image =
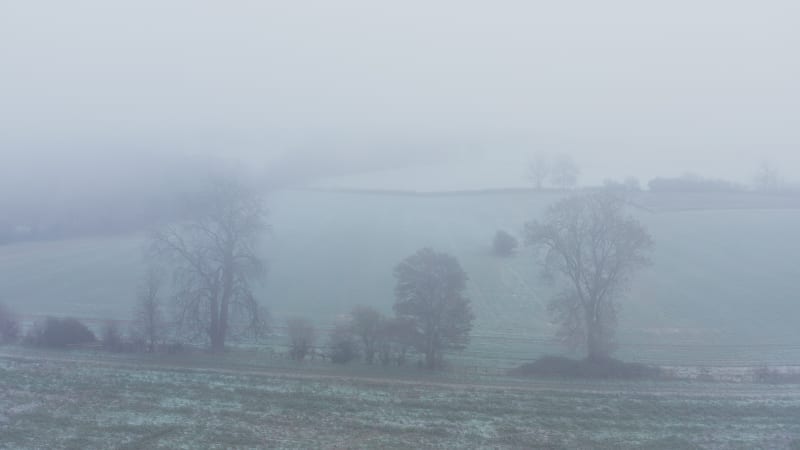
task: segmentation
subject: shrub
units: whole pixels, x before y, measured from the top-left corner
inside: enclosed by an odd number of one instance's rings
[[[357,344],[351,323],[339,323],[334,326],[329,335],[329,345],[330,349],[329,357],[333,363],[342,364],[346,364],[358,357]]]
[[[528,363],[510,371],[510,375],[542,377],[591,378],[620,379],[649,378],[659,378],[662,372],[659,368],[638,363],[628,363],[611,358],[596,360],[588,359],[578,360],[557,356],[544,356],[531,363]]]
[[[32,344],[55,348],[64,348],[71,345],[79,345],[93,342],[96,340],[95,335],[91,332],[86,325],[74,318],[64,318],[62,319],[49,317],[44,323],[37,324],[32,330],[28,337],[28,341]]]
[[[498,230],[495,235],[493,242],[493,249],[495,254],[499,256],[511,256],[518,247],[518,240],[509,233],[503,230]]]
[[[2,304],[0,304],[0,343],[12,343],[17,341],[20,333],[20,325],[16,315]]]

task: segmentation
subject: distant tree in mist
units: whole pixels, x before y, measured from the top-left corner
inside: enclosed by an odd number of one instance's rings
[[[398,318],[408,320],[414,325],[416,333],[415,348],[425,356],[425,366],[431,370],[442,365],[443,359],[443,352],[447,350],[461,350],[467,346],[474,316],[469,301],[464,295],[468,278],[455,257],[445,253],[439,253],[429,248],[424,248],[401,262],[395,269],[396,285],[394,310]]]
[[[161,293],[163,282],[163,277],[159,269],[151,266],[146,273],[138,289],[137,300],[134,310],[134,317],[131,326],[131,333],[134,339],[143,342],[147,352],[154,352],[165,340],[168,330],[168,325],[163,315]]]
[[[8,308],[4,304],[0,303],[0,343],[11,343],[16,342],[19,337],[21,331],[19,321],[15,314]]]
[[[351,322],[352,331],[359,341],[361,346],[365,362],[372,365],[377,349],[377,345],[381,330],[386,320],[381,313],[371,307],[358,305],[351,312],[352,321]]]
[[[498,230],[495,234],[492,244],[494,254],[498,256],[511,256],[517,248],[519,244],[517,239],[509,233],[503,230]]]
[[[294,317],[287,320],[287,332],[289,348],[289,354],[291,358],[296,361],[303,361],[314,349],[317,336],[316,329],[311,321],[307,319],[299,317]]]
[[[577,186],[580,168],[569,155],[563,154],[556,158],[553,164],[550,175],[552,184],[557,187],[563,189],[570,189]]]
[[[329,355],[331,362],[338,364],[346,364],[352,361],[358,357],[358,343],[353,330],[352,318],[338,320],[330,331],[328,337],[328,341]]]
[[[528,178],[537,190],[542,190],[545,182],[550,174],[550,163],[546,154],[540,152],[535,155],[533,159],[529,164],[528,171]]]
[[[407,360],[409,351],[417,346],[419,336],[417,330],[415,321],[408,318],[388,318],[381,323],[376,342],[376,353],[380,362],[383,366],[394,364],[400,366],[404,365]]]
[[[268,318],[252,291],[252,283],[266,275],[265,262],[259,252],[258,244],[261,237],[268,229],[264,199],[259,193],[231,179],[218,179],[204,192],[191,198],[188,218],[179,223],[168,225],[152,234],[149,254],[172,269],[177,310],[176,323],[182,331],[193,337],[205,336],[213,352],[223,352],[227,339],[245,333],[259,336],[266,331]]]
[[[754,180],[756,190],[764,192],[776,192],[782,190],[784,187],[784,183],[780,175],[780,171],[765,160],[759,167]]]
[[[649,265],[653,241],[642,224],[624,211],[624,201],[611,193],[602,191],[565,198],[550,206],[542,220],[526,223],[526,243],[543,252],[545,273],[560,275],[566,282],[566,288],[552,299],[548,309],[560,326],[559,335],[569,345],[585,347],[589,359],[598,360],[607,358],[613,350],[619,296],[623,294],[635,272]]]

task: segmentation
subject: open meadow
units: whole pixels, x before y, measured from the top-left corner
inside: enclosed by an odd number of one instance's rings
[[[468,291],[476,317],[471,346],[462,358],[508,368],[546,352],[561,351],[551,340],[554,330],[545,307],[555,287],[540,278],[539,262],[526,247],[508,259],[491,254],[491,240],[496,230],[504,228],[521,238],[523,223],[537,217],[563,194],[519,191],[437,195],[419,195],[307,191],[277,191],[268,198],[272,230],[265,240],[263,253],[269,262],[269,274],[256,292],[272,313],[278,336],[287,316],[305,315],[324,328],[357,304],[370,305],[391,314],[395,264],[421,247],[430,246],[457,256],[469,276]],[[796,364],[800,359],[800,341],[796,325],[800,312],[796,288],[800,267],[796,262],[800,241],[795,235],[800,226],[800,212],[793,198],[760,197],[754,194],[642,194],[634,200],[634,212],[655,237],[654,266],[639,274],[621,308],[618,357],[657,364],[750,365]],[[0,299],[21,314],[73,316],[83,319],[130,319],[138,281],[144,269],[143,250],[144,234],[13,244],[0,247]],[[270,341],[280,345],[280,335]]]
[[[313,372],[303,375],[275,371],[233,369],[213,366],[80,358],[0,355],[0,448],[327,448],[471,448],[614,449],[637,448],[660,449],[723,448],[755,449],[800,448],[800,391],[784,386],[666,381],[652,382],[590,382],[534,381],[500,377],[478,380],[421,374],[398,379]]]

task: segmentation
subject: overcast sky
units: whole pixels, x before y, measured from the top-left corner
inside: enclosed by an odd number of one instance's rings
[[[323,0],[319,1],[77,0],[66,1],[0,0],[0,153],[6,174],[17,166],[47,171],[62,170],[72,154],[80,152],[225,155],[260,165],[276,158],[298,164],[313,160],[340,173],[343,166],[365,169],[414,164],[452,168],[452,177],[479,184],[491,177],[518,183],[522,176],[503,174],[537,151],[570,153],[584,167],[585,180],[627,176],[678,175],[686,171],[748,181],[761,160],[770,160],[790,178],[800,177],[800,1],[675,0],[671,1],[427,1]],[[467,172],[485,172],[471,179]]]

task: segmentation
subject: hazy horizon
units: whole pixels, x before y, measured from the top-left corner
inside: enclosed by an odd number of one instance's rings
[[[70,178],[59,186],[91,182],[80,169],[115,174],[115,163],[142,159],[144,167],[177,158],[219,158],[258,170],[299,170],[304,180],[414,166],[413,174],[436,173],[433,181],[408,180],[408,189],[444,186],[471,188],[524,185],[524,165],[536,152],[568,153],[583,167],[582,183],[597,184],[605,178],[671,176],[691,172],[749,183],[761,161],[770,161],[788,180],[800,179],[800,91],[796,82],[800,64],[794,57],[800,34],[793,22],[800,8],[791,1],[762,2],[682,1],[656,6],[624,1],[597,3],[582,1],[543,5],[509,1],[498,4],[445,1],[379,5],[365,1],[282,3],[241,2],[231,6],[189,1],[116,3],[87,0],[75,2],[5,2],[0,8],[0,123],[0,149],[6,190],[26,189],[42,180]]]

